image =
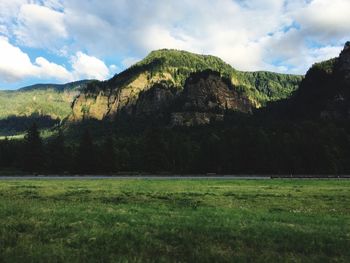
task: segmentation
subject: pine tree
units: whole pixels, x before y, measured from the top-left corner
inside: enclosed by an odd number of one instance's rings
[[[151,129],[146,132],[144,140],[144,169],[148,172],[154,172],[165,171],[169,169],[169,162],[167,154],[167,145],[161,130],[159,129]]]
[[[45,166],[44,150],[42,140],[40,137],[40,134],[37,126],[36,123],[32,123],[34,124],[28,129],[24,139],[23,160],[23,169],[28,172],[33,173],[38,173],[44,170]]]
[[[50,172],[58,173],[59,174],[64,172],[68,170],[69,168],[69,162],[70,156],[69,156],[67,147],[65,145],[65,140],[63,132],[60,129],[56,137],[50,142],[48,146],[50,160],[49,158],[49,168]]]
[[[114,172],[116,169],[116,155],[114,147],[114,141],[112,137],[110,136],[108,136],[105,140],[102,146],[101,151],[101,171],[108,173]]]
[[[81,138],[81,139],[76,155],[76,169],[78,173],[85,174],[93,174],[97,172],[97,162],[96,158],[97,158],[95,146],[93,143],[90,133],[88,129],[86,129]]]
[[[0,140],[0,170],[1,168],[6,166],[5,163],[6,163],[5,160],[5,150],[7,142],[8,139],[6,137],[5,140]]]

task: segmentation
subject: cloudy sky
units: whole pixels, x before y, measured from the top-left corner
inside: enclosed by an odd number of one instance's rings
[[[49,82],[62,83],[85,78],[106,79],[119,72],[145,56],[152,50],[163,48],[182,49],[198,53],[217,55],[239,70],[267,70],[288,73],[304,74],[310,65],[317,61],[324,60],[338,55],[345,42],[350,39],[350,0],[158,0],[0,0],[0,88],[7,88],[11,89],[35,83]]]

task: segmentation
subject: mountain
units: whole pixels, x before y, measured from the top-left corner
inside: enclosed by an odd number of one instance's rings
[[[0,91],[0,102],[1,106],[0,113],[0,120],[10,116],[29,116],[36,113],[43,115],[47,115],[53,118],[58,118],[63,119],[70,114],[71,108],[71,104],[80,91],[86,87],[86,84],[90,82],[90,81],[84,80],[60,85],[56,84],[38,84],[21,88],[17,90],[8,90]]]
[[[80,81],[71,82],[64,84],[36,84],[28,86],[18,89],[18,91],[24,91],[43,90],[50,90],[50,89],[54,90],[58,92],[71,91],[76,90],[80,90],[84,88],[88,82],[92,81],[90,80],[78,80]]]
[[[91,81],[87,80],[84,80],[60,85],[56,84],[38,84],[26,87],[16,90],[0,90],[0,133],[5,134],[10,134],[20,132],[26,129],[28,124],[34,120],[37,121],[40,127],[49,127],[62,120],[71,114],[71,105],[75,98],[86,86]]]
[[[68,117],[70,121],[78,121],[86,118],[101,120],[107,118],[114,117],[120,113],[125,113],[135,117],[146,117],[152,113],[163,119],[168,117],[168,122],[175,124],[180,124],[180,118],[185,126],[191,123],[207,123],[211,120],[219,120],[223,118],[223,109],[237,111],[250,112],[254,108],[258,108],[271,101],[277,101],[289,97],[297,88],[303,76],[288,75],[266,72],[241,72],[236,70],[219,58],[214,56],[196,54],[184,51],[163,49],[152,52],[143,60],[107,81],[84,80],[61,85],[53,84],[38,84],[11,91],[0,91],[0,133],[9,134],[23,131],[32,121],[36,121],[42,129],[51,127]],[[207,107],[195,110],[188,105],[194,102],[193,96],[200,94],[210,102]],[[202,76],[202,81],[196,84],[197,89],[187,88],[189,78],[196,78]],[[208,81],[219,85],[211,90],[212,85],[204,84]],[[186,106],[180,106],[179,102],[188,100]],[[220,111],[214,109],[213,104],[218,103]],[[235,109],[231,104],[228,100],[235,101]],[[217,94],[219,98],[212,100]],[[227,107],[223,107],[222,103],[226,103]],[[241,105],[243,100],[246,106]]]
[[[142,61],[107,81],[90,81],[77,93],[60,132],[54,133],[41,144],[40,140],[41,155],[47,158],[35,162],[39,172],[55,173],[67,171],[75,174],[88,172],[98,174],[126,171],[136,173],[204,174],[208,173],[227,174],[244,174],[331,175],[341,175],[350,173],[350,73],[350,44],[348,42],[338,58],[314,64],[304,77],[263,72],[239,72],[216,57],[198,55],[182,51],[162,50],[153,52]],[[0,140],[0,167],[29,170],[32,162],[33,147],[27,147],[28,140]],[[46,127],[52,127],[52,117],[40,121]],[[40,85],[22,93],[40,92]],[[17,123],[26,123],[27,117],[16,117]],[[0,123],[0,127],[13,128],[11,123]],[[25,101],[34,99],[26,95]]]
[[[335,58],[315,64],[309,69],[298,90],[288,100],[280,101],[276,107],[272,106],[273,112],[279,112],[282,116],[279,117],[285,118],[288,116],[294,119],[309,119],[313,120],[318,119],[345,120],[350,118],[350,42],[347,42],[339,57]]]
[[[258,108],[270,101],[275,101],[289,97],[297,88],[303,76],[287,75],[265,72],[241,72],[236,70],[219,58],[212,56],[195,54],[184,51],[162,49],[164,50],[152,51],[145,59],[107,81],[101,82],[95,81],[90,83],[80,94],[73,103],[73,113],[69,119],[75,121],[85,119],[95,119],[100,120],[116,116],[121,112],[131,115],[140,115],[140,108],[156,108],[160,112],[166,109],[157,102],[164,102],[168,109],[170,104],[176,104],[186,96],[186,83],[193,73],[208,75],[206,79],[211,81],[215,79],[214,83],[220,82],[226,83],[226,87],[217,89],[223,92],[229,97],[234,97],[237,101],[244,98],[245,103],[249,104],[249,108]],[[199,86],[205,88],[201,91],[215,97],[215,91],[211,89],[211,85],[203,85]],[[241,111],[241,107],[231,108],[226,109]],[[206,109],[199,111],[205,113]],[[150,105],[154,102],[158,105]],[[243,112],[247,112],[245,107]]]

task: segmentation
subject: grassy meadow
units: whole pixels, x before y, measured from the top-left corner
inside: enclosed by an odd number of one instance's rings
[[[350,181],[346,180],[167,180],[146,179],[123,180],[107,179],[103,180],[14,180],[0,181],[0,262],[350,262]]]

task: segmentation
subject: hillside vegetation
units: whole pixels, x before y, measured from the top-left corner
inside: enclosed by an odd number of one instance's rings
[[[0,131],[16,130],[16,127],[4,127],[15,122],[14,118],[19,117],[47,116],[54,120],[60,121],[73,114],[75,119],[79,120],[86,115],[100,119],[104,118],[108,114],[112,113],[125,106],[134,105],[138,99],[140,92],[150,89],[154,84],[161,83],[172,89],[182,91],[186,81],[192,73],[208,70],[219,72],[222,77],[231,81],[239,94],[243,94],[257,107],[263,106],[270,101],[274,101],[289,97],[297,88],[302,76],[277,74],[269,72],[239,72],[219,58],[214,56],[196,54],[185,51],[162,49],[150,53],[146,58],[107,81],[102,82],[96,81],[82,81],[70,83],[64,85],[46,84],[39,84],[12,91],[0,91],[0,120],[3,124]],[[78,100],[71,106],[78,94],[82,94]],[[113,104],[120,108],[113,110]]]
[[[31,116],[32,114],[47,115],[55,119],[57,118],[64,119],[71,111],[71,104],[74,99],[79,93],[80,90],[84,88],[87,82],[85,81],[80,81],[62,85],[50,84],[41,84],[25,87],[18,90],[8,91],[0,91],[0,120],[12,116]]]
[[[71,106],[74,99],[86,85],[88,81],[80,81],[61,85],[53,84],[39,84],[22,88],[18,90],[4,91],[0,91],[0,134],[11,135],[24,130],[35,120],[41,128],[46,128],[52,126],[52,124],[57,123],[66,118],[71,112]]]
[[[288,98],[297,90],[300,83],[303,77],[301,76],[275,73],[271,72],[262,71],[258,72],[237,72],[237,81],[247,88],[251,98],[253,98],[258,101],[261,105],[265,105],[266,103],[279,100]]]
[[[2,107],[0,109],[0,118],[3,119],[12,116],[31,116],[32,114],[49,115],[53,118],[60,118],[62,119],[69,114],[71,109],[70,106],[75,94],[76,96],[78,92],[67,92],[65,93],[59,92],[53,89],[47,89],[45,90],[14,91],[0,91],[0,103]]]
[[[297,88],[303,76],[286,75],[267,72],[240,72],[236,70],[219,58],[214,56],[202,55],[192,53],[185,51],[162,49],[164,50],[153,51],[144,59],[107,81],[102,82],[96,81],[89,84],[87,88],[79,96],[73,105],[73,112],[71,120],[78,121],[88,118],[101,120],[107,118],[112,117],[123,111],[130,114],[134,114],[139,100],[139,96],[143,93],[153,89],[161,84],[166,91],[151,100],[153,104],[157,102],[158,96],[162,100],[166,99],[163,95],[169,91],[174,95],[172,100],[173,102],[184,89],[186,81],[192,73],[198,73],[210,70],[210,71],[217,72],[225,79],[229,80],[233,86],[238,96],[242,96],[248,99],[250,104],[257,108],[264,106],[267,102],[279,100],[289,97]]]
[[[232,83],[241,91],[248,94],[251,100],[255,101],[260,105],[265,105],[267,102],[287,98],[297,89],[299,84],[303,76],[297,75],[280,74],[271,72],[242,72],[235,69],[218,57],[207,55],[200,55],[185,51],[164,49],[151,52],[147,57],[124,72],[114,77],[110,83],[122,85],[126,83],[120,80],[128,81],[142,72],[150,72],[152,76],[158,74],[169,73],[176,86],[180,88],[184,86],[186,80],[192,72],[196,72],[203,71],[208,69],[219,72],[223,77],[231,79]]]

